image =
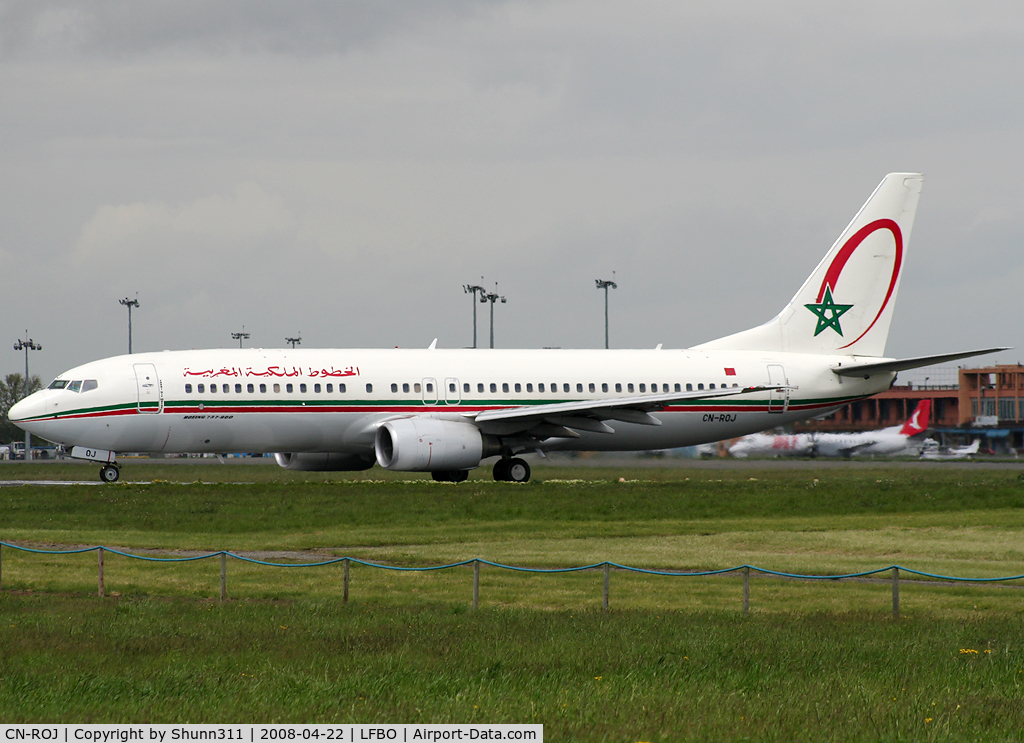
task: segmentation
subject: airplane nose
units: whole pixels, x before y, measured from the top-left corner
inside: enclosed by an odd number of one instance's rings
[[[45,399],[42,392],[37,392],[14,404],[8,411],[8,419],[16,425],[25,430],[35,431],[29,428],[37,420],[43,420],[45,413]]]

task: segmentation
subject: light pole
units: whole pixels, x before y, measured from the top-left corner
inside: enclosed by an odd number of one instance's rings
[[[498,299],[502,303],[506,303],[506,298],[503,296],[499,296],[495,290],[495,292],[487,293],[481,295],[481,301],[490,301],[490,348],[494,349],[494,304]],[[495,288],[497,291],[497,282],[495,282]]]
[[[605,331],[605,348],[609,349],[609,332],[608,309],[608,288],[617,289],[617,284],[612,280],[605,280],[595,279],[596,289],[604,289],[605,294],[604,299]],[[613,278],[615,273],[613,270]]]
[[[140,306],[136,295],[136,299],[132,300],[128,298],[118,300],[120,304],[126,306],[128,310],[128,353],[132,355],[132,324],[131,315],[132,307],[138,308]]]
[[[19,339],[14,346],[14,351],[25,350],[25,398],[30,394],[29,359],[29,350],[42,350],[42,345],[33,343],[35,342],[29,337],[27,341]],[[32,459],[31,450],[31,434],[26,431],[25,436],[24,460],[28,461]],[[27,330],[24,334],[28,335]]]
[[[244,332],[232,332],[231,335],[232,338],[239,341],[239,348],[242,349],[242,340],[250,338],[250,333]]]
[[[298,345],[301,344],[302,338],[300,337],[286,337],[285,339],[287,343],[290,343],[293,349]]]
[[[472,294],[473,312],[473,349],[477,348],[477,310],[476,305],[478,294],[480,302],[486,302],[484,296],[486,291],[483,286],[475,285],[468,285],[463,285],[464,292]],[[481,281],[484,279],[481,276]]]

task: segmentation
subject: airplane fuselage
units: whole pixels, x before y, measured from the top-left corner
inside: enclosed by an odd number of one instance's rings
[[[381,421],[413,415],[464,421],[482,411],[535,405],[776,384],[790,388],[677,402],[652,413],[662,425],[643,425],[620,420],[606,421],[616,434],[580,430],[577,437],[550,437],[539,448],[545,450],[635,450],[686,446],[734,437],[818,415],[888,388],[894,375],[886,372],[865,379],[836,376],[829,368],[852,357],[751,351],[639,350],[485,350],[399,349],[291,350],[221,349],[134,354],[85,364],[63,373],[54,384],[19,405],[20,425],[36,435],[69,446],[84,446],[117,451],[180,452],[343,452],[372,455],[375,432]]]

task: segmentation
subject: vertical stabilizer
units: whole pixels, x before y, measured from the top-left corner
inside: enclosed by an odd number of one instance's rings
[[[917,407],[909,419],[905,423],[899,432],[900,434],[910,437],[922,433],[927,430],[930,423],[930,417],[932,401],[928,399],[920,401]]]
[[[920,174],[894,173],[887,175],[787,306],[772,320],[764,325],[704,344],[698,348],[847,354],[882,357],[884,350],[923,178]]]

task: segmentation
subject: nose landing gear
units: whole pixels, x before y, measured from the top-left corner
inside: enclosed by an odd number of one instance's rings
[[[119,466],[109,464],[103,466],[100,471],[100,480],[106,483],[113,483],[119,481]]]

